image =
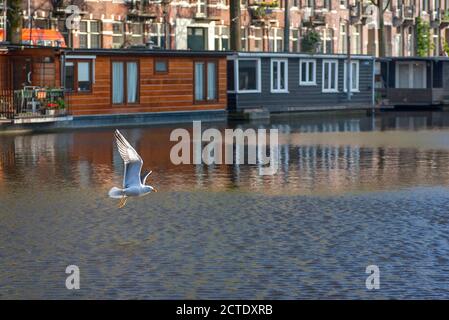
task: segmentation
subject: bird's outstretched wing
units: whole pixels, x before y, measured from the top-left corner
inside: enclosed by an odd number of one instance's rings
[[[116,130],[115,135],[118,149],[121,156],[124,162],[125,166],[123,183],[123,187],[127,188],[131,186],[140,186],[141,182],[140,178],[140,174],[143,162],[143,161],[139,155],[136,151],[118,130]]]
[[[141,182],[144,186],[145,184],[147,179],[152,173],[152,171],[150,171],[148,172],[143,175],[141,175]]]

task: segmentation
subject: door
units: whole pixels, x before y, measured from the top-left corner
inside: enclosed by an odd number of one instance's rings
[[[189,27],[187,31],[188,31],[188,36],[187,43],[188,49],[196,51],[200,50],[206,50],[206,30],[205,28],[197,27]]]
[[[17,58],[13,60],[12,66],[13,72],[13,90],[18,90],[23,88],[24,86],[31,85],[32,81],[32,76],[31,78],[32,71],[32,67],[31,58]]]

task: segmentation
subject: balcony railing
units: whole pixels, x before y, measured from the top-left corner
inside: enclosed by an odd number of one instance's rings
[[[70,115],[69,101],[67,92],[61,88],[46,88],[30,86],[26,86],[20,90],[2,90],[0,93],[0,118],[13,119],[33,118],[54,117],[60,117]]]
[[[323,8],[306,8],[304,14],[303,20],[304,26],[309,27],[322,26],[326,24],[326,17],[325,12],[322,11]]]

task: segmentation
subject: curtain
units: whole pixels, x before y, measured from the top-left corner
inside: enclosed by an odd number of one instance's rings
[[[217,98],[217,94],[216,71],[216,65],[213,61],[208,63],[207,72],[208,72],[207,79],[207,92],[207,99],[210,100],[216,100]]]
[[[204,63],[200,62],[196,62],[198,63],[195,63],[195,99],[196,101],[200,101],[204,100]]]
[[[112,72],[113,72],[112,78],[113,84],[113,95],[112,99],[113,104],[122,104],[124,101],[124,64],[121,62],[114,62],[113,64],[113,68]]]
[[[78,81],[89,81],[89,63],[87,62],[78,62]]]
[[[128,62],[127,65],[127,102],[130,103],[136,103],[137,101],[137,86],[138,88],[137,63],[135,62]]]

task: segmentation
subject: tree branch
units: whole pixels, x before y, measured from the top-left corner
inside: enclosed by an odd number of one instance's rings
[[[382,14],[386,11],[389,6],[391,2],[391,0],[388,0],[386,5],[383,9],[382,7]]]

